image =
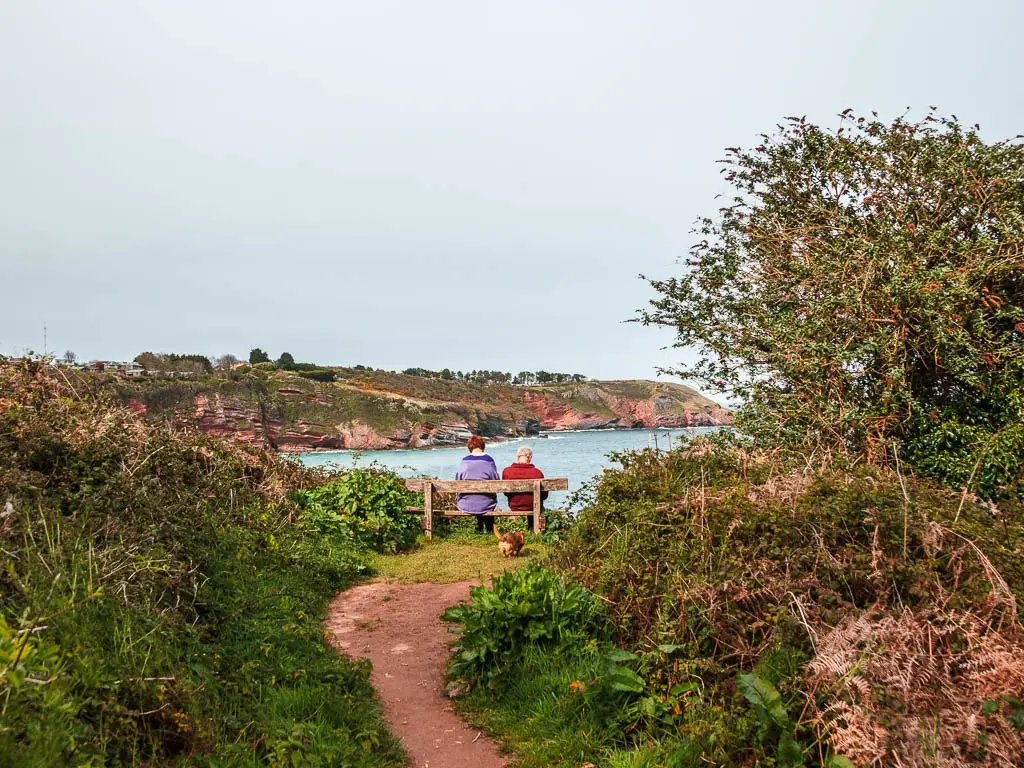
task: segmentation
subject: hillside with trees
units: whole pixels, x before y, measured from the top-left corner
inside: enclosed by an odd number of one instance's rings
[[[731,423],[731,414],[686,386],[664,382],[588,382],[525,386],[391,372],[366,368],[326,368],[285,359],[283,363],[240,364],[202,376],[150,376],[128,380],[107,377],[103,379],[126,405],[157,420],[168,420],[212,434],[282,451],[352,448],[390,449],[464,444],[471,433],[496,438],[535,434],[544,429],[706,426]]]

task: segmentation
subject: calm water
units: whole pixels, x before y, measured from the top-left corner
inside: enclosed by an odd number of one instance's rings
[[[488,445],[487,451],[495,460],[500,470],[512,463],[519,445],[529,445],[534,451],[533,462],[549,477],[569,477],[570,492],[600,473],[602,468],[617,466],[606,457],[609,452],[653,446],[655,434],[660,448],[667,449],[670,440],[674,447],[688,435],[717,431],[715,427],[708,428],[643,430],[594,430],[570,432],[544,433],[547,437],[521,439]],[[338,451],[301,454],[299,458],[304,464],[312,466],[335,465],[342,468],[375,462],[392,469],[404,476],[429,476],[441,479],[453,479],[458,463],[467,452],[463,447],[426,450],[365,451]],[[568,494],[564,492],[552,492],[546,506],[556,509],[562,507]],[[503,497],[499,497],[499,507],[506,508]]]

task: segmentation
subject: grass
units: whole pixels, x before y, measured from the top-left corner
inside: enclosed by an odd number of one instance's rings
[[[593,649],[569,647],[554,653],[530,648],[519,673],[510,678],[511,684],[499,695],[479,685],[456,702],[456,709],[467,722],[501,742],[503,751],[513,754],[511,768],[573,768],[590,765],[600,768],[662,768],[703,763],[679,763],[672,760],[676,747],[672,740],[650,739],[640,744],[628,744],[621,726],[609,726],[602,704],[585,691],[601,673],[601,665]]]
[[[527,536],[526,545],[518,557],[506,559],[499,554],[494,536],[465,533],[460,533],[444,538],[436,538],[425,542],[412,552],[394,555],[375,555],[371,557],[370,566],[380,577],[404,584],[424,582],[445,583],[474,580],[486,581],[503,572],[521,567],[532,561],[542,560],[547,552],[547,546],[537,536]]]
[[[570,405],[582,414],[592,414],[613,419],[619,416],[613,410],[603,403],[596,400],[592,400],[587,398],[574,396],[570,398],[565,398]]]
[[[351,542],[332,540],[297,522],[287,492],[324,478],[261,452],[147,424],[101,395],[86,394],[33,363],[0,367],[0,547],[4,561],[0,570],[0,765],[12,768],[43,766],[350,766],[361,768],[395,768],[406,763],[404,752],[383,724],[366,663],[343,658],[328,645],[321,623],[330,599],[366,573],[363,550]]]
[[[513,753],[509,768],[576,768],[588,766],[595,768],[678,768],[726,764],[710,760],[704,751],[687,745],[685,737],[665,734],[645,735],[638,742],[626,743],[622,726],[606,727],[595,721],[584,693],[573,690],[580,682],[599,674],[598,668],[577,651],[544,657],[537,653],[527,664],[522,673],[500,699],[495,699],[492,692],[478,688],[456,702],[456,711],[472,726],[500,741],[503,752]],[[723,733],[712,724],[724,713],[699,710],[679,730],[699,732],[705,730]],[[764,761],[752,765],[771,765],[776,763]]]
[[[504,385],[487,385],[461,381],[446,381],[383,371],[363,371],[352,369],[341,369],[341,373],[348,382],[396,393],[422,400],[444,403],[453,402],[500,407],[514,411],[520,417],[530,417],[531,413],[521,402],[521,397],[516,388]]]
[[[545,654],[531,649],[521,673],[514,676],[509,688],[498,698],[491,691],[479,686],[457,702],[457,710],[473,726],[500,740],[503,749],[515,755],[514,768],[574,768],[595,758],[595,741],[603,741],[595,730],[587,727],[575,700],[570,694],[572,682],[587,679],[595,673],[588,661],[576,653]]]

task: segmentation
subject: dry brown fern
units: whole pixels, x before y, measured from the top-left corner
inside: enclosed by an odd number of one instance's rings
[[[984,715],[984,702],[996,702],[1024,691],[1024,635],[1016,625],[1003,630],[971,612],[904,612],[895,616],[876,608],[850,618],[820,639],[816,657],[807,665],[808,682],[824,695],[826,704],[812,705],[809,722],[816,727],[835,752],[847,756],[859,766],[901,765],[910,768],[969,766],[1019,766],[1024,758],[1024,736],[1011,725],[1004,710]]]

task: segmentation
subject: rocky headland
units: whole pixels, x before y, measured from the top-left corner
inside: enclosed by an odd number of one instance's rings
[[[253,369],[189,380],[154,378],[114,382],[116,394],[127,406],[154,419],[171,420],[183,428],[288,452],[348,449],[377,450],[439,447],[464,444],[472,433],[496,439],[535,434],[543,430],[610,429],[731,425],[732,414],[689,387],[673,383],[645,381],[592,381],[539,386],[488,385],[432,379],[380,371],[337,369],[338,381],[326,383],[311,380],[290,372]]]

